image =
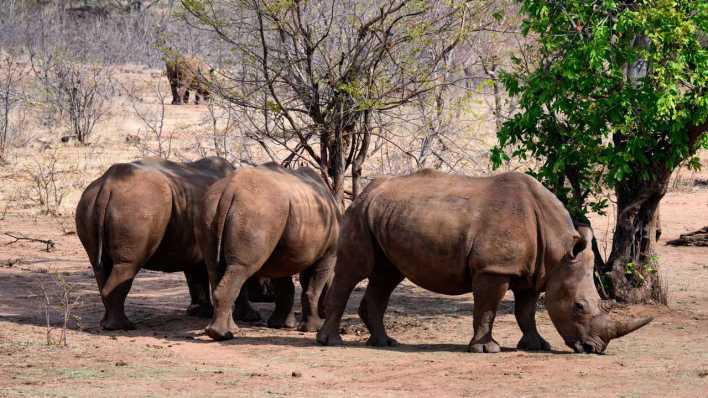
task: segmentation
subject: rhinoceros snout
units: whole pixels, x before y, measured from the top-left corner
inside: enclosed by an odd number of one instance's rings
[[[566,345],[572,349],[576,353],[581,353],[592,354],[590,353],[600,354],[604,353],[606,349],[608,344],[601,340],[602,339],[596,338],[598,339],[578,340],[572,340],[570,339],[565,341]]]

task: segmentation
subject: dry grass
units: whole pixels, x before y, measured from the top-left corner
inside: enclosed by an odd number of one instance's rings
[[[71,216],[81,193],[88,183],[102,174],[111,164],[132,161],[143,156],[157,156],[178,161],[194,160],[204,156],[221,155],[238,165],[242,162],[259,164],[271,159],[258,143],[249,141],[247,128],[222,109],[203,105],[169,106],[169,84],[161,70],[146,68],[142,66],[123,65],[110,77],[123,94],[113,98],[103,119],[99,120],[89,145],[60,141],[64,130],[56,128],[55,122],[44,125],[46,117],[40,112],[29,113],[32,117],[25,121],[31,139],[23,141],[25,145],[9,148],[6,164],[0,166],[0,172],[10,184],[0,185],[0,218],[9,214],[46,214]],[[458,163],[459,172],[476,175],[488,172],[486,153],[494,142],[493,128],[487,103],[481,98],[471,102],[471,108],[463,114],[460,123],[462,141],[454,150],[470,159]],[[365,166],[364,176],[401,173],[415,168],[415,161],[400,153],[400,148],[408,148],[412,152],[418,143],[412,130],[400,129],[390,131],[388,140],[375,139],[371,146],[371,154]],[[284,158],[290,153],[277,145],[268,149],[277,157]]]
[[[673,174],[670,180],[668,190],[670,192],[688,192],[692,191],[697,184],[697,182],[699,175],[696,171],[690,170],[683,168],[678,168]]]

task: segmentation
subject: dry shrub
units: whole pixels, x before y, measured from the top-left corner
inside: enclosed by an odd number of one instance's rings
[[[24,88],[22,80],[27,68],[17,57],[7,54],[6,55],[0,54],[0,161],[6,160],[7,149],[14,144],[19,131],[23,130],[26,116],[25,112],[18,112],[20,106],[25,100]]]
[[[60,121],[68,130],[67,142],[71,137],[87,145],[97,123],[107,115],[110,100],[113,96],[112,68],[98,64],[80,64],[71,61],[69,56],[59,52],[50,54],[40,53],[34,53],[30,54],[33,73],[41,96],[36,101],[49,115],[45,117],[45,123],[51,123],[52,119]]]
[[[42,214],[57,215],[62,204],[71,189],[77,187],[81,182],[75,177],[78,172],[78,165],[70,163],[68,166],[61,166],[59,157],[55,151],[43,157],[35,157],[32,162],[23,170],[32,185],[27,199],[34,204],[39,206]]]
[[[249,136],[247,125],[242,122],[246,115],[219,98],[212,98],[207,106],[207,111],[201,122],[199,131],[193,132],[194,144],[190,149],[198,153],[200,157],[217,156],[224,158],[235,164],[253,164],[267,159],[273,160],[276,155],[264,153],[266,149],[259,143],[257,138]]]
[[[43,282],[40,282],[40,297],[42,301],[42,309],[46,325],[46,344],[49,346],[67,346],[67,331],[69,327],[71,320],[80,326],[81,318],[72,312],[81,302],[81,295],[76,293],[77,287],[71,283],[67,281],[63,274],[56,272],[48,272],[54,285],[53,293]],[[53,326],[52,317],[53,312],[60,314],[61,326],[58,328],[59,336],[55,338],[54,333],[58,329]]]
[[[695,171],[679,168],[673,174],[670,180],[668,190],[670,192],[690,192],[694,188],[697,177]]]
[[[158,81],[154,83],[153,93],[156,99],[157,109],[144,103],[141,97],[136,96],[134,93],[138,92],[134,85],[129,87],[124,86],[122,91],[126,93],[133,112],[142,123],[144,127],[140,129],[134,134],[130,134],[126,136],[126,141],[129,145],[137,150],[141,157],[153,156],[163,159],[169,159],[174,155],[173,146],[173,141],[176,133],[172,130],[165,129],[165,96],[162,90],[160,82]]]

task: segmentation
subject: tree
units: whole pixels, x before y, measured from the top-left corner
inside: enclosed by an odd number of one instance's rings
[[[345,172],[351,168],[353,197],[357,194],[358,184],[372,135],[379,134],[374,123],[382,114],[409,103],[432,89],[449,83],[440,72],[447,56],[464,38],[473,9],[472,2],[379,0],[363,2],[354,0],[283,1],[267,0],[182,0],[186,20],[213,32],[232,47],[232,55],[215,80],[216,92],[243,112],[243,119],[251,124],[252,136],[259,142],[274,142],[287,151],[283,165],[304,161],[319,169],[332,192],[341,201],[344,195]],[[279,155],[269,151],[274,159]]]
[[[498,131],[498,144],[491,155],[496,166],[509,159],[502,149],[513,149],[512,156],[520,159],[535,158],[541,161],[541,167],[532,173],[557,194],[570,210],[576,221],[587,222],[588,211],[602,211],[608,204],[602,190],[613,188],[617,203],[616,224],[610,257],[598,268],[610,296],[629,302],[651,301],[657,295],[659,287],[654,250],[659,202],[666,192],[671,172],[680,165],[698,169],[697,149],[708,147],[708,98],[705,91],[708,86],[708,3],[699,1],[643,0],[622,2],[610,0],[600,1],[571,0],[555,1],[524,0],[522,5],[524,34],[536,37],[540,48],[538,64],[530,71],[518,70],[505,74],[503,81],[509,95],[519,96],[521,111]]]

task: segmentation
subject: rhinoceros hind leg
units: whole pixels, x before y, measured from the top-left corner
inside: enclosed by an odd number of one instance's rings
[[[517,349],[532,351],[549,351],[551,347],[549,343],[542,338],[538,332],[535,321],[535,316],[538,294],[531,289],[514,289],[515,303],[515,315],[519,326],[523,333],[523,335],[517,345]]]
[[[268,327],[273,328],[294,328],[296,322],[294,312],[294,285],[292,281],[292,277],[288,276],[289,277],[275,278],[272,279],[272,284],[275,291],[275,309],[271,316],[267,322]]]
[[[191,299],[191,302],[187,309],[187,315],[205,318],[210,318],[213,314],[213,309],[209,297],[209,289],[208,274],[205,266],[195,268],[185,271],[185,277],[186,277]]]
[[[344,345],[340,334],[341,319],[352,291],[358,283],[367,277],[373,267],[373,251],[369,246],[369,250],[356,251],[355,237],[351,236],[349,241],[340,246],[338,253],[338,258],[332,285],[329,287],[325,301],[325,309],[326,319],[316,337],[316,344],[328,346]]]
[[[376,346],[394,346],[398,343],[386,334],[385,327],[383,321],[384,314],[388,304],[390,296],[395,288],[404,278],[400,271],[383,260],[378,260],[373,272],[369,278],[369,283],[366,290],[358,311],[360,317],[367,327],[371,335],[367,342],[367,345]]]
[[[213,264],[209,264],[210,279],[215,287],[213,289],[212,296],[214,308],[214,314],[212,320],[205,330],[205,333],[214,340],[227,340],[232,338],[238,329],[233,317],[233,313],[234,305],[244,283],[261,266],[247,266],[236,263],[226,264],[223,270],[214,270]]]
[[[354,272],[349,273],[349,268],[346,266],[339,267],[339,259],[337,267],[343,271],[335,274],[331,287],[329,289],[325,302],[325,308],[326,319],[316,336],[316,343],[325,346],[340,346],[344,344],[340,334],[340,329],[341,319],[352,291],[358,283],[367,276],[360,268],[353,268]]]
[[[120,263],[114,265],[105,283],[101,288],[101,295],[106,311],[104,316],[100,323],[101,327],[106,330],[130,330],[135,329],[134,324],[127,318],[124,308],[125,300],[130,289],[134,278],[138,271],[139,267],[130,263]]]
[[[509,277],[503,275],[487,274],[482,273],[475,275],[473,282],[474,305],[473,316],[474,337],[469,344],[468,351],[476,353],[495,353],[501,350],[498,344],[492,337],[492,328],[498,306],[509,287]]]
[[[321,296],[324,292],[324,288],[330,280],[336,260],[336,255],[333,253],[321,258],[317,263],[300,274],[300,281],[302,288],[301,300],[302,306],[302,319],[297,328],[299,331],[310,332],[315,332],[319,330],[323,322],[320,314],[324,312],[319,306],[321,301]]]

